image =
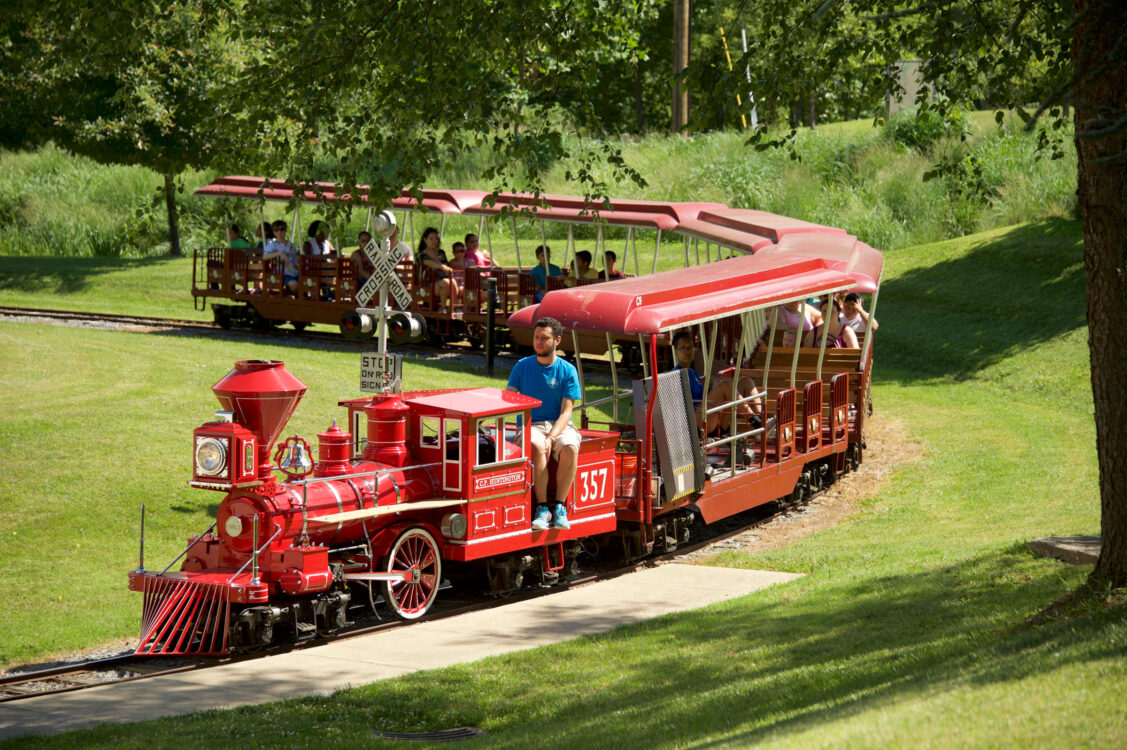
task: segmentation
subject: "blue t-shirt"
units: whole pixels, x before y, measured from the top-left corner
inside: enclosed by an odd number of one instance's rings
[[[546,278],[545,269],[542,264],[537,264],[532,268],[530,272],[534,280],[535,288],[541,290],[546,290]],[[549,263],[547,275],[552,276],[558,276],[562,275],[561,269],[557,266]]]
[[[576,368],[558,355],[550,366],[541,365],[535,355],[520,359],[509,375],[508,386],[515,388],[523,395],[541,400],[541,405],[531,410],[531,418],[533,422],[545,421],[554,422],[559,418],[561,409],[561,399],[568,398],[578,402],[582,397]]]
[[[694,404],[699,404],[703,398],[703,389],[704,391],[703,381],[701,377],[693,367],[687,369],[689,379],[691,396]],[[678,370],[683,369],[678,364],[673,370]]]

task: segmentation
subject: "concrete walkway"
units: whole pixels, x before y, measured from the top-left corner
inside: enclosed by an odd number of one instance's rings
[[[544,597],[290,653],[197,671],[0,704],[0,739],[26,734],[53,734],[109,722],[132,722],[217,708],[227,708],[313,694],[323,694],[417,671],[445,666],[559,642],[673,612],[692,609],[739,596],[798,577],[794,574],[675,564],[668,564]]]

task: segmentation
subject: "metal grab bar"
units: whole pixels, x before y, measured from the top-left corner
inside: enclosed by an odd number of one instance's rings
[[[712,442],[706,441],[705,446],[706,449],[725,445],[741,438],[757,436],[763,433],[768,428],[760,427],[751,430],[735,434]]]
[[[733,406],[740,405],[753,400],[764,399],[768,396],[766,392],[761,392],[756,394],[743,397],[740,399],[729,402],[724,402],[722,405],[714,407],[706,411],[705,413],[707,416],[725,409],[729,409]]]
[[[159,575],[163,576],[171,567],[185,555],[188,550],[197,543],[199,539],[211,532],[217,524],[217,520],[202,534],[195,537],[181,553],[163,569]]]
[[[282,527],[275,523],[275,532],[262,546],[257,549],[253,550],[252,556],[228,579],[228,583],[230,583],[245,570],[247,566],[253,561],[257,568],[257,562],[258,556],[282,531]],[[254,517],[257,519],[257,515]]]
[[[303,486],[336,480],[347,479],[373,477],[384,474],[415,469],[441,466],[441,462],[434,462],[425,464],[387,469],[380,469],[371,471],[337,475],[330,477],[318,477],[291,481],[286,483],[292,486]]]

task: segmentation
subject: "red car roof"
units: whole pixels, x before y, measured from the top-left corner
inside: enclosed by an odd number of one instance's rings
[[[508,325],[531,327],[538,318],[546,316],[557,318],[566,328],[583,331],[603,331],[615,334],[641,334],[656,333],[782,302],[855,286],[856,280],[830,260],[776,253],[771,255],[742,256],[727,260],[644,276],[548,292],[541,303],[524,308],[510,316]]]

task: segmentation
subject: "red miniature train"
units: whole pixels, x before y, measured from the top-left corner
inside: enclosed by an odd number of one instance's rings
[[[332,632],[345,624],[352,594],[378,588],[392,613],[407,619],[422,616],[437,598],[445,566],[481,574],[496,593],[518,589],[529,578],[544,583],[573,571],[584,547],[614,548],[628,559],[669,550],[686,541],[696,514],[708,523],[779,498],[801,499],[861,462],[872,361],[872,330],[863,331],[860,348],[784,347],[775,305],[856,289],[876,294],[882,267],[881,254],[847,235],[808,234],[763,252],[698,266],[691,273],[671,272],[549,292],[542,302],[513,314],[520,326],[547,314],[562,321],[572,335],[606,339],[611,382],[584,378],[582,362],[581,446],[576,481],[565,499],[571,528],[531,528],[531,463],[528,451],[530,398],[495,388],[394,392],[343,401],[348,431],[333,424],[319,435],[316,466],[306,459],[313,452],[298,436],[274,446],[306,388],[277,361],[245,361],[213,387],[223,409],[217,420],[196,428],[193,486],[225,493],[212,528],[189,541],[179,572],[137,570],[130,574],[130,588],[145,594],[140,654],[219,654]],[[729,364],[734,383],[748,374],[759,384],[758,396],[693,405],[685,370],[657,373],[658,347],[685,328],[699,335],[706,382]],[[645,376],[620,388],[613,339],[637,340]],[[697,427],[703,416],[726,408],[733,416],[730,434],[707,436]],[[737,407],[757,398],[763,403],[763,425],[745,423]]]

